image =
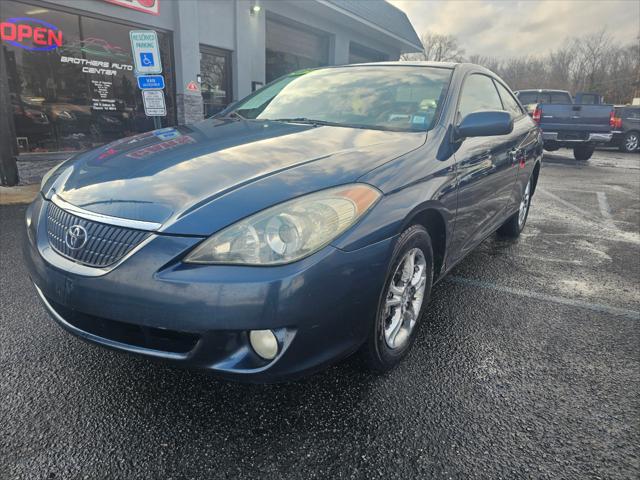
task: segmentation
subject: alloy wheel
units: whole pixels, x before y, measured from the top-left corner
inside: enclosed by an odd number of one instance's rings
[[[407,343],[418,320],[426,289],[427,263],[423,252],[418,248],[413,248],[406,253],[396,268],[388,288],[385,300],[385,308],[383,318],[383,324],[385,341],[388,347],[393,350],[401,347]]]
[[[530,201],[530,193],[531,181],[529,180],[526,187],[519,207],[518,222],[518,227],[522,228],[526,219]]]
[[[639,142],[639,138],[637,134],[631,134],[626,136],[625,143],[625,147],[628,152],[632,152],[636,150],[638,148]]]

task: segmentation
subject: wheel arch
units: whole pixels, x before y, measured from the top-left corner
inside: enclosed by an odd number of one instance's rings
[[[535,192],[538,181],[540,171],[541,167],[541,162],[537,161],[534,167],[532,174],[532,190],[531,194],[532,196]]]
[[[447,240],[447,224],[443,215],[438,209],[431,205],[428,205],[411,212],[407,218],[403,230],[414,224],[422,225],[426,229],[430,236],[433,250],[434,272],[434,280],[440,275],[445,260]]]
[[[623,138],[625,138],[628,134],[633,133],[639,136],[640,136],[640,129],[632,128],[630,129],[629,129],[623,134]]]

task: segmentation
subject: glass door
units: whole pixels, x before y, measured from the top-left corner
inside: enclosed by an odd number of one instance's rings
[[[204,114],[205,118],[209,117],[219,112],[232,102],[231,73],[231,56],[229,51],[201,45],[200,48],[200,64],[201,86]]]

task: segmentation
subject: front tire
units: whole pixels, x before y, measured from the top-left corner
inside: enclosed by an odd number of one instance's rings
[[[433,253],[431,239],[425,228],[420,225],[413,225],[404,231],[398,239],[390,263],[382,294],[379,299],[378,308],[375,320],[371,326],[367,340],[361,349],[361,354],[367,369],[380,373],[387,371],[397,365],[410,349],[415,339],[417,328],[429,300],[433,278]]]
[[[630,131],[625,134],[620,145],[620,150],[627,153],[632,153],[636,151],[640,146],[640,133],[634,131]]]
[[[530,177],[525,188],[518,211],[509,218],[497,231],[498,234],[505,237],[513,238],[517,238],[523,230],[527,220],[531,201],[532,179]]]
[[[595,146],[589,145],[580,145],[573,148],[574,158],[579,161],[585,161],[589,160],[592,156],[595,150]]]

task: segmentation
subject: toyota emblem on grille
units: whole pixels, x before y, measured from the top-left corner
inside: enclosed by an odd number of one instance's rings
[[[65,242],[68,247],[73,250],[78,250],[85,246],[88,238],[87,232],[85,228],[79,225],[73,225],[67,229],[65,237]]]

